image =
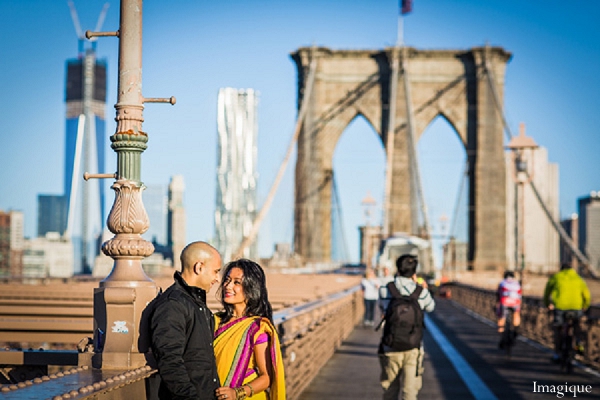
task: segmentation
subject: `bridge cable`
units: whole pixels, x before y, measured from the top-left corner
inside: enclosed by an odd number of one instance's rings
[[[399,57],[398,53],[399,47],[392,49],[392,72],[390,80],[390,89],[388,109],[388,124],[386,132],[386,154],[387,152],[386,166],[384,202],[383,238],[390,236],[391,214],[391,197],[392,175],[394,150],[395,128],[396,105],[397,85],[398,81]]]
[[[598,278],[596,272],[591,268],[589,259],[580,251],[571,238],[564,229],[554,218],[550,212],[538,191],[532,179],[527,179],[535,196],[547,217],[563,241],[570,249],[582,264],[584,269],[594,278]],[[513,136],[509,126],[505,118],[505,114],[500,104],[500,103],[495,85],[495,80],[492,69],[490,68],[488,59],[484,56],[484,68],[493,96],[495,105],[501,117],[507,135],[510,140]],[[528,177],[529,178],[529,174],[525,171]]]
[[[248,234],[242,241],[237,251],[233,253],[233,258],[241,258],[245,250],[254,240],[264,217],[269,209],[281,181],[294,148],[304,121],[307,111],[314,83],[316,67],[316,58],[313,47],[312,56],[309,66],[309,70],[305,90],[298,115],[294,132],[289,144],[286,154],[264,203],[256,217]]]

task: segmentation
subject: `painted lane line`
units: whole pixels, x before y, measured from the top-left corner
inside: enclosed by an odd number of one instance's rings
[[[452,364],[459,375],[476,400],[497,400],[497,398],[484,383],[461,355],[446,338],[428,315],[425,315],[425,323],[428,331]]]

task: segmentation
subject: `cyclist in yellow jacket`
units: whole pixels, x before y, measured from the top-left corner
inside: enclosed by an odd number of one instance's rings
[[[554,330],[555,354],[552,360],[557,361],[560,345],[560,329],[564,320],[564,315],[566,311],[576,311],[578,316],[582,316],[584,311],[591,305],[591,297],[590,292],[586,283],[569,264],[563,264],[560,271],[550,277],[546,285],[543,298],[544,304],[549,310],[553,310],[554,316]]]

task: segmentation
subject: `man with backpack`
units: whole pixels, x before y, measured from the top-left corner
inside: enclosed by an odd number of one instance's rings
[[[379,348],[379,356],[381,368],[380,382],[384,391],[383,400],[397,400],[401,389],[403,394],[403,400],[415,400],[422,385],[423,361],[424,353],[422,343],[424,324],[424,312],[434,311],[435,303],[429,291],[416,283],[417,279],[416,272],[418,261],[416,256],[406,254],[399,257],[396,261],[397,272],[394,280],[386,285],[380,288],[379,297],[383,318],[377,329],[383,325],[382,339]],[[402,378],[402,388],[400,384]]]

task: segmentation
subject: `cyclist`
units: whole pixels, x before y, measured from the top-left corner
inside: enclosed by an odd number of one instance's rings
[[[590,292],[586,283],[569,264],[562,264],[560,271],[550,277],[546,285],[543,298],[544,304],[548,309],[553,311],[554,317],[553,325],[554,331],[554,347],[555,353],[552,359],[557,362],[560,358],[560,352],[561,340],[560,333],[566,311],[575,311],[578,317],[576,324],[576,339],[578,350],[583,351],[579,340],[579,319],[583,313],[591,304],[591,299]]]
[[[513,308],[513,341],[517,336],[520,323],[520,311],[522,299],[522,293],[521,286],[518,280],[515,279],[514,272],[509,270],[504,273],[503,279],[500,283],[497,290],[497,300],[496,305],[497,319],[497,328],[501,338],[499,344],[499,348],[502,349],[505,343],[502,337],[505,327],[508,308]]]

